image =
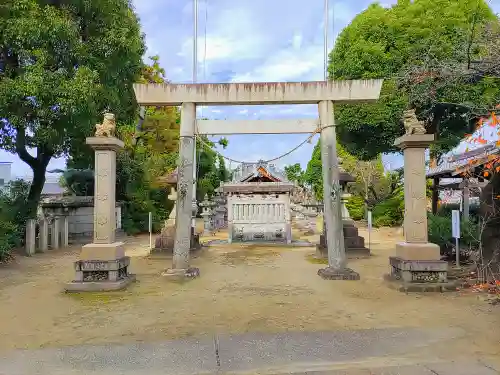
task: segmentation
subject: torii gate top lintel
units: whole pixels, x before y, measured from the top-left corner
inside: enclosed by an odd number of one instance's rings
[[[193,103],[203,105],[248,105],[271,104],[315,104],[325,100],[340,103],[375,102],[379,97],[383,81],[382,79],[374,80],[347,80],[331,81],[251,83],[226,83],[204,84],[133,84],[138,104],[142,106],[175,106],[184,103]]]

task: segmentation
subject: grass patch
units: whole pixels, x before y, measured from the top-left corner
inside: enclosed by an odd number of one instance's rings
[[[315,255],[311,254],[310,254],[306,256],[306,260],[311,263],[314,264],[318,264],[327,265],[328,263],[328,259],[323,259],[315,257]]]
[[[74,299],[84,304],[93,305],[100,304],[98,305],[103,305],[120,302],[127,300],[130,295],[130,292],[119,291],[111,292],[96,292],[66,293],[69,297]]]

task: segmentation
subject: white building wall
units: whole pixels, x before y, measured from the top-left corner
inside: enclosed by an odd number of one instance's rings
[[[255,240],[291,242],[291,227],[290,198],[288,194],[252,194],[244,195],[230,195],[228,198],[228,226],[229,242],[240,241],[251,241]],[[280,237],[275,236],[279,233],[281,233]]]
[[[11,165],[13,165],[9,162],[0,162],[0,188],[1,188],[8,184],[11,180]]]

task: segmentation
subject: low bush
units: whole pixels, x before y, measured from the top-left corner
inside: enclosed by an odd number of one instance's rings
[[[452,222],[451,215],[438,215],[428,214],[428,238],[429,242],[436,244],[440,247],[442,255],[443,254],[451,253],[455,245],[455,240],[452,236]],[[473,221],[463,222],[462,220],[461,225],[460,241],[461,247],[465,247],[475,249],[479,244],[479,229],[478,224]]]
[[[348,211],[351,218],[356,221],[363,220],[365,215],[365,205],[363,197],[359,196],[352,196],[346,203],[346,207]]]
[[[404,216],[404,196],[402,191],[397,193],[391,197],[375,205],[372,212],[373,220],[373,225],[376,227],[389,226],[387,227],[398,226],[402,224]]]
[[[22,246],[24,239],[25,226],[27,219],[27,200],[30,184],[22,180],[12,181],[6,188],[0,190],[0,263],[9,258],[12,250],[17,247]]]

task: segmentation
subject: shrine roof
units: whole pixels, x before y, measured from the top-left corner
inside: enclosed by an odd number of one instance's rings
[[[498,146],[500,129],[500,125],[496,125],[490,118],[481,125],[471,136],[463,139],[456,147],[446,154],[442,156],[438,165],[430,167],[426,173],[427,178],[434,177],[450,178],[458,177],[461,173],[481,166],[489,162],[492,157],[500,153],[500,149]]]
[[[457,177],[462,172],[469,170],[487,163],[490,161],[490,156],[500,153],[500,149],[494,144],[490,144],[465,153],[447,155],[443,156],[442,161],[437,166],[429,168],[426,173],[426,177]]]
[[[237,169],[235,171],[232,183],[246,183],[251,182],[252,179],[264,178],[268,178],[273,182],[289,182],[283,173],[276,168],[273,164],[268,163],[261,161],[257,163],[244,163]]]

